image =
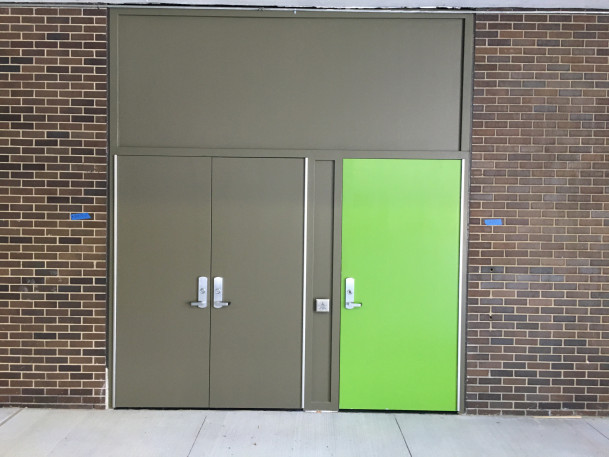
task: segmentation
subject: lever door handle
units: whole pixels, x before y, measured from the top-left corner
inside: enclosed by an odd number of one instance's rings
[[[193,302],[190,302],[190,305],[194,307],[205,308],[207,307],[207,291],[208,281],[207,277],[199,277],[198,282],[197,301]]]
[[[218,309],[229,306],[230,302],[223,301],[223,277],[214,277],[214,293],[213,304],[214,308]]]
[[[350,310],[355,308],[359,308],[363,305],[360,303],[354,303],[355,297],[354,299],[355,294],[354,287],[354,278],[345,278],[345,308]]]

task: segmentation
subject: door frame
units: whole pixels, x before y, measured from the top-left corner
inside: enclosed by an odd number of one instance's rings
[[[467,307],[467,282],[469,199],[470,193],[472,101],[473,96],[474,14],[461,12],[417,13],[394,10],[386,10],[381,12],[291,9],[287,11],[277,10],[209,8],[195,9],[160,8],[123,8],[111,7],[109,11],[109,111],[108,194],[107,309],[106,408],[114,408],[116,304],[117,212],[117,165],[120,155],[165,155],[162,149],[147,147],[127,147],[119,145],[118,92],[118,29],[116,25],[121,15],[163,15],[233,17],[290,17],[296,12],[306,17],[337,18],[376,18],[433,19],[448,18],[462,21],[463,38],[462,43],[461,118],[459,147],[454,150],[395,150],[370,152],[359,150],[323,150],[290,149],[286,150],[244,149],[171,148],[171,156],[230,157],[300,158],[305,160],[305,198],[304,257],[302,355],[302,410],[338,411],[339,379],[340,292],[342,196],[342,160],[349,158],[462,160],[459,274],[459,305],[457,403],[456,410],[462,414],[465,410]],[[334,304],[331,308],[330,387],[330,397],[327,402],[311,400],[311,382],[310,357],[312,349],[312,328],[306,324],[314,313],[313,306],[315,298],[312,294],[312,267],[314,259],[314,219],[315,203],[312,198],[315,180],[315,167],[318,162],[331,162],[333,167],[332,293],[330,298]]]

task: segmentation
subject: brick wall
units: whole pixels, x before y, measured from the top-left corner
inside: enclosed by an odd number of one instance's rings
[[[609,16],[528,14],[477,15],[470,237],[467,410],[471,413],[548,414],[609,414],[609,178]],[[501,218],[504,225],[491,227],[484,224],[485,218]]]
[[[105,401],[106,244],[106,11],[102,9],[59,8],[0,8],[0,353],[0,404],[43,406],[101,406]],[[70,221],[70,213],[90,212],[92,221]]]
[[[468,364],[467,405],[469,413],[552,414],[609,414],[609,129],[609,16],[528,14],[477,15],[469,274]],[[105,398],[106,254],[106,11],[102,9],[0,7],[0,405],[102,406]],[[69,213],[90,212],[93,220],[71,221]],[[502,218],[503,226],[484,226],[486,218]]]

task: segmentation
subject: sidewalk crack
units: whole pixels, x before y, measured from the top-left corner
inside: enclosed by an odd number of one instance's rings
[[[593,425],[587,420],[585,420],[586,424],[587,424],[596,431],[602,436],[606,439],[609,440],[609,436],[606,435],[601,431]]]
[[[403,439],[405,445],[407,450],[410,457],[413,457],[412,453],[409,447],[403,432],[399,423],[396,416],[394,414],[394,419]]]
[[[4,420],[0,421],[0,426],[4,425],[6,423],[13,418],[24,409],[18,409],[18,410],[6,418]]]
[[[207,416],[205,416],[195,438],[189,451],[187,455],[187,457],[191,457],[190,456],[198,438],[205,423],[207,418]]]

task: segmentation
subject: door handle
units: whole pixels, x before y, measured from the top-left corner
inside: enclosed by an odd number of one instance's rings
[[[350,310],[352,309],[361,307],[363,305],[360,303],[354,303],[355,297],[354,299],[355,294],[354,287],[354,278],[345,278],[345,308]]]
[[[207,277],[199,277],[198,280],[197,302],[190,302],[191,306],[196,307],[203,308],[207,308],[207,289],[208,281]]]
[[[223,277],[214,277],[214,293],[213,304],[214,308],[218,309],[229,306],[231,302],[223,302]]]

